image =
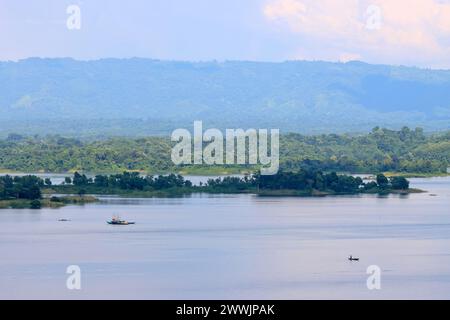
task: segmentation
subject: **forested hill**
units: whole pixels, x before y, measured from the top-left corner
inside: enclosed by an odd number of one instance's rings
[[[415,173],[445,173],[450,165],[450,132],[429,136],[424,134],[422,129],[411,130],[407,128],[397,131],[375,128],[371,133],[356,136],[335,134],[308,136],[297,134],[282,135],[280,143],[281,168],[288,171],[294,171],[299,169],[372,173],[391,171]],[[40,171],[53,172],[82,171],[94,173],[115,173],[127,170],[137,170],[152,173],[182,172],[209,173],[231,173],[243,167],[210,167],[180,168],[173,165],[170,158],[172,144],[168,138],[158,137],[136,138],[113,138],[95,141],[83,141],[55,136],[45,138],[10,135],[6,140],[0,140],[0,169],[27,172],[36,172]],[[244,168],[251,171],[255,168]]]
[[[347,63],[307,62],[261,63],[251,62],[174,62],[143,59],[105,59],[94,61],[77,61],[70,59],[43,59],[34,58],[13,62],[0,62],[0,135],[12,132],[49,134],[54,133],[78,135],[85,134],[144,135],[166,134],[175,128],[192,126],[193,120],[202,120],[210,127],[227,128],[280,128],[282,132],[317,133],[346,132],[366,132],[376,125],[399,129],[404,125],[424,127],[425,131],[435,131],[450,128],[450,71],[376,65],[354,62]]]

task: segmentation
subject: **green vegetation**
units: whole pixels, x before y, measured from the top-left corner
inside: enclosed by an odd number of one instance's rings
[[[198,188],[192,185],[190,181],[186,180],[180,175],[170,174],[172,175],[154,177],[152,176],[142,176],[137,172],[124,172],[123,174],[107,175],[96,175],[95,178],[89,178],[84,174],[80,174],[76,171],[74,175],[70,180],[73,183],[49,187],[43,190],[44,193],[51,194],[55,193],[66,194],[116,194],[124,196],[135,197],[160,196],[177,196],[192,193],[198,191]]]
[[[54,196],[49,199],[49,201],[58,206],[58,204],[66,205],[71,204],[83,204],[97,202],[98,200],[96,197],[84,195],[82,196],[62,196],[58,197]]]
[[[39,209],[42,207],[51,207],[55,208],[63,206],[67,204],[82,204],[97,201],[97,199],[91,196],[79,197],[75,196],[60,197],[42,198],[42,188],[50,185],[50,182],[35,176],[30,175],[21,177],[16,176],[14,177],[8,175],[4,176],[0,176],[0,208],[22,208]]]
[[[76,172],[72,179],[65,179],[72,184],[52,185],[35,176],[14,177],[6,176],[0,178],[0,208],[24,208],[39,209],[43,207],[57,208],[69,204],[83,204],[97,201],[96,197],[84,195],[88,193],[95,194],[116,194],[124,196],[155,197],[172,197],[186,195],[194,193],[251,193],[263,196],[313,196],[340,195],[364,193],[408,193],[421,191],[409,188],[409,182],[406,178],[397,176],[388,178],[382,174],[378,174],[375,181],[365,182],[359,177],[344,175],[339,175],[334,172],[328,173],[311,170],[301,170],[297,172],[288,172],[280,171],[277,175],[265,176],[258,173],[251,175],[247,175],[242,178],[238,177],[226,177],[208,180],[207,183],[196,186],[179,175],[172,174],[164,176],[142,176],[136,172],[125,172],[121,174],[109,175],[97,175],[93,178],[89,178],[84,174]],[[50,194],[78,194],[78,196],[66,196],[42,198],[41,193]]]
[[[201,193],[252,193],[262,195],[294,195],[298,196],[339,195],[365,193],[407,193],[416,191],[409,188],[409,181],[403,177],[393,177],[389,179],[382,174],[377,175],[376,181],[366,183],[359,177],[344,175],[339,175],[334,172],[330,173],[324,173],[320,171],[309,171],[301,170],[297,172],[283,172],[270,176],[265,176],[258,173],[251,176],[237,177],[226,177],[208,180],[207,183],[194,186],[191,181],[185,180],[182,176],[173,174],[165,176],[142,176],[135,172],[125,172],[121,174],[109,175],[97,175],[94,179],[88,178],[83,174],[75,173],[72,180],[74,184],[54,186],[50,189],[45,190],[46,193],[80,193],[80,191],[96,194],[118,194],[124,196],[159,197],[179,196],[184,194]]]
[[[30,175],[21,177],[12,177],[7,175],[5,176],[0,176],[0,200],[11,200],[16,199],[33,200],[37,200],[41,198],[41,189],[44,185],[43,180],[35,176]]]
[[[419,174],[426,175],[446,173],[447,169],[450,165],[450,132],[426,136],[420,128],[412,130],[406,127],[399,131],[378,128],[374,128],[369,134],[355,136],[347,135],[334,135],[304,136],[296,134],[290,134],[281,138],[281,166],[286,170],[307,169],[359,173],[384,172],[393,172],[411,175]]]
[[[310,136],[295,134],[282,135],[280,139],[280,159],[281,169],[287,171],[312,170],[360,173],[389,172],[405,175],[433,175],[444,174],[450,165],[450,132],[426,136],[421,129],[410,130],[406,127],[399,131],[375,128],[370,133],[358,135],[333,134]],[[0,140],[0,169],[5,170],[27,172],[47,172],[60,173],[80,171],[111,174],[126,171],[144,172],[150,174],[178,173],[183,174],[204,174],[217,175],[255,172],[259,168],[250,166],[173,166],[170,155],[173,144],[168,138],[162,137],[132,138],[112,138],[97,141],[72,139],[57,136],[39,137],[26,137],[18,135],[10,135],[6,140]]]
[[[97,198],[90,196],[85,196],[81,197],[77,196],[65,196],[61,197],[57,197],[37,199],[34,200],[20,199],[0,200],[0,209],[5,209],[9,208],[16,209],[29,209],[52,208],[58,208],[62,207],[66,205],[81,205],[89,203],[97,202],[99,200]]]

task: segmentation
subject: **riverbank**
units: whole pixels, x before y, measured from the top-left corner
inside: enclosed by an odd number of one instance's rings
[[[325,191],[313,190],[309,191],[299,190],[261,190],[255,193],[259,196],[268,197],[315,197],[338,196],[345,196],[361,194],[380,194],[384,195],[395,194],[402,194],[402,195],[418,193],[425,193],[426,191],[419,189],[413,188],[402,190],[394,190],[390,189],[382,190],[363,190],[360,192],[341,192]]]
[[[394,172],[384,172],[385,176],[390,177],[395,177],[402,176],[406,178],[425,178],[444,177],[449,177],[450,175],[450,173],[412,173]]]
[[[361,190],[358,192],[335,192],[331,190],[322,191],[313,189],[309,190],[281,189],[282,190],[261,189],[259,190],[255,187],[249,189],[198,187],[187,187],[173,188],[158,190],[126,190],[114,188],[110,189],[102,188],[91,186],[81,189],[75,186],[69,185],[64,186],[55,186],[51,188],[42,189],[44,194],[76,194],[81,192],[98,196],[111,195],[115,195],[127,198],[174,198],[203,193],[206,194],[253,194],[258,196],[273,197],[309,197],[342,196],[360,194],[403,194],[424,193],[426,191],[415,188],[411,188],[402,190],[386,189],[381,189]]]
[[[71,176],[76,172],[83,173],[88,176],[93,177],[99,174],[107,175],[120,174],[124,172],[136,172],[143,176],[148,175],[162,175],[177,174],[185,176],[202,177],[226,176],[235,175],[250,175],[258,171],[258,167],[253,167],[225,166],[186,166],[179,170],[154,171],[122,169],[112,170],[100,170],[96,172],[91,172],[73,169],[74,170],[64,171],[48,172],[43,170],[36,172],[25,172],[8,169],[4,169],[0,168],[0,175],[22,176],[27,175],[51,176],[54,175],[62,176],[64,175]],[[450,173],[438,172],[425,173],[417,172],[397,172],[387,171],[382,173],[388,177],[402,176],[406,178],[422,178],[445,177],[450,177]],[[342,174],[356,176],[365,176],[372,179],[375,176],[366,172],[353,172],[339,171],[339,174]]]
[[[145,191],[113,189],[106,190],[97,188],[89,188],[89,193],[97,195],[95,196],[88,195],[78,196],[50,196],[54,194],[74,194],[81,191],[73,186],[59,186],[45,189],[44,188],[43,193],[46,197],[39,200],[16,199],[6,200],[0,200],[0,209],[29,209],[52,208],[60,208],[69,205],[81,205],[98,202],[99,200],[96,196],[115,195],[127,198],[177,198],[201,193],[208,194],[252,194],[263,197],[315,197],[338,196],[346,196],[360,194],[380,194],[384,195],[395,194],[407,195],[406,194],[422,193],[427,192],[416,188],[412,188],[405,190],[363,190],[360,192],[340,192],[312,190],[294,190],[290,189],[276,190],[261,190],[251,189],[245,190],[213,189],[206,187],[180,188],[176,188],[161,190],[147,190]]]
[[[32,200],[24,199],[20,199],[0,200],[0,209],[29,209],[52,208],[59,208],[68,205],[81,205],[89,203],[93,203],[99,201],[97,197],[91,196],[54,196],[41,199]]]

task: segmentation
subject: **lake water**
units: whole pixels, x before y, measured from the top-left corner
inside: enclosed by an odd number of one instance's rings
[[[59,209],[25,210],[0,210],[0,299],[32,298],[89,299],[100,298],[123,299],[330,299],[450,299],[450,177],[425,179],[412,179],[412,186],[427,190],[427,193],[384,197],[370,195],[317,198],[263,198],[250,195],[200,195],[174,199],[126,199],[104,196],[99,203],[82,206],[70,206]],[[381,270],[381,290],[368,290],[366,284],[366,270],[369,265],[377,265]],[[68,290],[66,268],[70,265],[78,265],[81,269],[81,290]],[[128,226],[112,226],[105,223],[115,213],[138,224]],[[360,262],[351,262],[346,259],[351,254],[360,258]],[[58,222],[60,218],[70,219],[70,222]]]

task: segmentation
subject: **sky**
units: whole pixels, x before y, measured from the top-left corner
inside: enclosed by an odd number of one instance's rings
[[[119,58],[140,57],[169,60],[210,61],[241,60],[264,61],[307,60],[345,61],[358,60],[371,63],[415,66],[429,68],[450,68],[450,0],[127,0],[0,0],[0,60],[17,60],[30,57],[68,57],[85,60],[113,57]]]

